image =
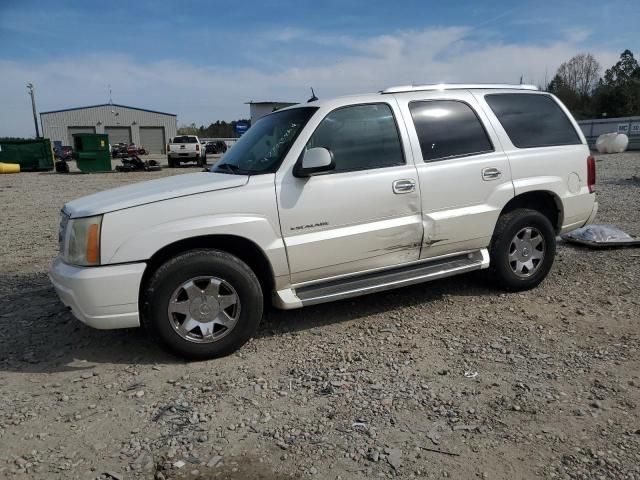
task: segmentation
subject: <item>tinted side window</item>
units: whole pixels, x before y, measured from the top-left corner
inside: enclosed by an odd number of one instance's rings
[[[369,104],[345,107],[333,111],[324,118],[308,142],[307,148],[324,147],[331,151],[336,165],[335,171],[344,171],[376,168],[404,164],[404,158],[401,144],[395,120],[391,108],[386,104]]]
[[[474,111],[465,103],[452,100],[437,100],[435,101],[426,101],[410,102],[409,107],[420,144],[424,161],[432,161],[440,159],[469,155],[493,151],[492,145],[483,126]]]
[[[519,148],[580,144],[580,139],[570,121],[557,103],[549,95],[533,94],[490,94],[485,96],[487,102],[501,123],[514,145]]]

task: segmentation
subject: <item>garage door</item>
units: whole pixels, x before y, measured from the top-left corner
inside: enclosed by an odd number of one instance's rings
[[[73,134],[82,133],[95,133],[95,127],[81,127],[77,126],[75,127],[68,127],[68,141],[67,145],[72,146],[73,144],[73,140],[72,136]]]
[[[140,143],[148,152],[152,153],[161,154],[165,153],[165,146],[164,127],[140,127]]]
[[[128,127],[105,127],[105,132],[109,137],[109,142],[112,146],[117,143],[131,143],[131,129]]]

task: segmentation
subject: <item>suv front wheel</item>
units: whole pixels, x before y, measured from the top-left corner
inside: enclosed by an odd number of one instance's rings
[[[554,262],[556,248],[555,231],[548,218],[536,210],[521,208],[501,215],[498,220],[490,246],[490,273],[493,279],[500,287],[510,291],[522,291],[535,287],[546,277]]]
[[[263,310],[263,297],[260,283],[251,269],[237,257],[222,251],[214,250],[193,250],[174,257],[161,266],[151,277],[143,294],[141,316],[143,325],[174,353],[194,359],[205,359],[223,356],[233,352],[245,343],[255,332],[261,319]]]

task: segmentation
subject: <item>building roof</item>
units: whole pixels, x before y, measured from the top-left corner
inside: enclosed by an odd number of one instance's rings
[[[99,107],[109,106],[126,108],[141,111],[171,116],[178,116],[175,114],[157,111],[135,107],[125,105],[110,103],[106,103],[104,104],[100,104],[81,107],[70,108],[52,111],[40,112],[41,115],[44,114],[56,113],[69,111],[80,110]]]

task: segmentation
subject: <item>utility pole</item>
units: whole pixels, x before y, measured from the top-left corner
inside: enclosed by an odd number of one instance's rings
[[[36,109],[34,95],[34,87],[32,83],[28,83],[27,86],[31,99],[33,115],[36,133],[36,138],[40,137],[39,127],[37,119]]]

